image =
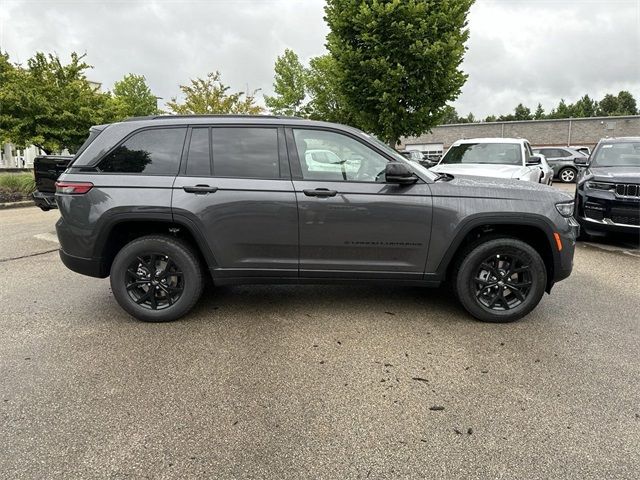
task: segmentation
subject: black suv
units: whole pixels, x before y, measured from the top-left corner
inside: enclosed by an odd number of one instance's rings
[[[585,233],[591,235],[601,235],[612,232],[630,234],[637,240],[640,236],[640,137],[606,138],[600,141],[589,158],[577,159],[576,164],[581,167],[586,167],[579,177],[576,192],[577,218]]]
[[[57,183],[56,200],[62,214],[57,226],[62,261],[72,270],[95,277],[109,277],[115,298],[128,313],[144,321],[169,321],[181,317],[193,307],[201,294],[204,276],[210,274],[215,285],[269,283],[374,283],[437,286],[448,279],[463,306],[477,319],[495,322],[514,321],[530,312],[554,283],[570,275],[578,226],[573,219],[573,198],[548,187],[515,181],[436,174],[407,159],[370,135],[346,126],[294,118],[238,116],[160,116],[94,127],[89,140]],[[332,162],[314,161],[313,151],[329,152]]]

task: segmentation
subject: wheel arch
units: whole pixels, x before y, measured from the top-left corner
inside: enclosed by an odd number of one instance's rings
[[[193,248],[200,261],[210,269],[217,265],[215,258],[199,229],[187,218],[181,217],[175,218],[170,214],[157,214],[153,215],[133,213],[112,215],[100,226],[99,232],[96,236],[96,244],[94,248],[94,258],[100,258],[102,266],[102,271],[108,275],[115,256],[124,245],[137,238],[152,234],[164,234],[181,239]]]
[[[554,283],[554,273],[560,262],[560,257],[554,243],[554,228],[550,221],[544,216],[532,214],[518,214],[494,216],[485,216],[481,214],[469,219],[459,227],[445,255],[438,266],[437,274],[444,279],[450,278],[458,256],[472,243],[481,241],[484,237],[493,239],[497,235],[519,239],[530,245],[541,255],[547,271],[547,280],[546,291],[549,292]]]

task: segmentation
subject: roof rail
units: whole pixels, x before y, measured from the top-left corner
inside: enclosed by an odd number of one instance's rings
[[[156,115],[132,117],[122,120],[126,122],[131,121],[154,120],[168,120],[184,118],[261,118],[284,119],[306,120],[305,118],[292,116],[270,115],[240,114],[183,114],[179,115]]]

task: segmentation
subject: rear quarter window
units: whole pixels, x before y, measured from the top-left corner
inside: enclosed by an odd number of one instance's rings
[[[145,130],[135,133],[103,158],[98,165],[98,169],[103,172],[116,173],[127,173],[131,174],[140,173],[156,175],[177,175],[187,128],[159,128]]]

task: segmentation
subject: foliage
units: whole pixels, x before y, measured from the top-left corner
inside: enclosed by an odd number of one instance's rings
[[[354,114],[347,106],[346,100],[339,89],[337,81],[339,66],[333,57],[329,54],[315,57],[310,60],[310,65],[306,72],[306,81],[307,89],[310,100],[305,108],[306,116],[312,119],[345,124],[355,124]]]
[[[626,91],[620,91],[617,98],[618,102],[618,106],[617,115],[634,115],[640,113],[637,107],[636,100],[630,92]]]
[[[275,71],[274,88],[275,96],[264,96],[266,106],[275,114],[280,115],[296,116],[300,113],[305,99],[305,69],[301,63],[296,53],[290,49],[286,49],[283,55],[278,57],[275,63]]]
[[[206,78],[190,79],[190,85],[183,85],[179,87],[184,96],[184,102],[179,103],[175,96],[166,104],[173,113],[180,114],[260,114],[264,110],[260,106],[255,104],[255,96],[258,91],[229,93],[230,87],[222,83],[220,72],[216,71],[208,74]]]
[[[328,0],[325,10],[325,18],[330,29],[327,39],[327,47],[337,64],[337,85],[356,126],[375,134],[394,146],[401,136],[418,135],[436,125],[442,115],[446,103],[457,98],[467,77],[459,68],[465,51],[465,43],[468,37],[467,15],[473,0],[443,0],[436,2],[429,0]]]
[[[85,72],[92,67],[84,61],[84,56],[72,52],[70,62],[66,65],[55,55],[39,52],[27,61],[27,69],[18,65],[8,66],[7,56],[2,61],[2,84],[0,84],[0,129],[4,138],[19,146],[33,144],[48,152],[61,150],[66,148],[73,152],[83,143],[91,126],[109,121],[107,104],[110,95],[97,92],[86,79]]]
[[[499,121],[528,120],[533,119],[537,120],[544,119],[585,118],[597,116],[614,116],[635,115],[640,114],[637,108],[636,100],[630,92],[626,91],[621,91],[617,96],[612,94],[606,94],[599,102],[593,99],[588,94],[582,97],[573,104],[569,104],[562,98],[559,103],[547,116],[541,104],[539,103],[533,116],[529,109],[521,104],[516,107],[513,114],[501,115],[497,117],[495,115],[491,115],[485,118],[484,122]]]
[[[111,103],[114,111],[114,116],[121,120],[129,117],[153,115],[157,113],[157,100],[146,82],[146,78],[141,75],[129,74],[124,76],[122,80],[115,82],[112,93]]]
[[[530,109],[526,107],[521,103],[515,107],[514,112],[514,119],[517,120],[530,120],[533,118]]]
[[[29,195],[34,192],[36,188],[33,174],[29,173],[21,173],[17,174],[11,173],[0,174],[0,201],[15,201]]]

